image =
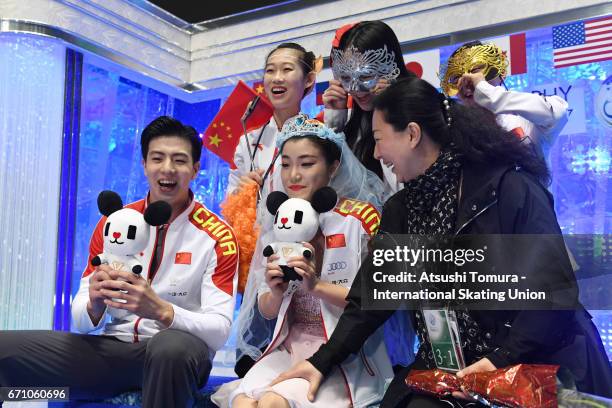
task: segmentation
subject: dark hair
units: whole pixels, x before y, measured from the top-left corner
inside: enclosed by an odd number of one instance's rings
[[[455,50],[453,52],[449,58],[449,59],[456,55],[458,52],[464,49],[470,48],[483,45],[483,43],[482,42],[478,40],[474,40],[474,41],[467,42],[463,44]]]
[[[321,151],[328,166],[330,166],[336,161],[340,161],[341,157],[341,150],[339,146],[331,140],[327,139],[323,139],[319,137],[313,136],[296,136],[286,140],[289,141],[307,139],[316,145]],[[284,147],[284,143],[281,148],[281,152]]]
[[[405,78],[391,85],[374,99],[374,108],[382,113],[386,121],[397,131],[404,130],[411,121],[417,123],[426,134],[442,147],[450,146],[451,142],[460,154],[462,161],[478,163],[501,163],[520,166],[546,185],[550,180],[548,170],[544,161],[530,145],[523,143],[511,132],[504,130],[498,125],[494,114],[484,108],[466,106],[449,99],[451,126],[447,125],[447,118],[444,106],[445,96],[439,92],[430,83],[418,78]]]
[[[202,148],[202,142],[197,132],[193,127],[184,125],[180,121],[168,116],[160,116],[148,124],[143,131],[141,135],[141,150],[143,159],[146,160],[151,140],[160,137],[177,137],[185,140],[189,142],[191,146],[191,155],[194,163],[199,162],[200,160]]]
[[[304,77],[308,74],[315,69],[315,64],[316,56],[312,51],[308,51],[303,47],[296,43],[287,42],[289,43],[282,43],[269,52],[265,60],[267,65],[268,60],[273,53],[280,49],[290,49],[295,50],[300,52],[299,60],[301,69]],[[308,94],[312,90],[313,85],[309,88],[304,90],[304,96]]]
[[[340,40],[338,48],[343,50],[352,45],[359,50],[363,51],[387,47],[387,50],[394,53],[396,63],[400,71],[398,79],[406,77],[415,77],[414,73],[406,69],[399,40],[393,31],[385,22],[377,21],[362,21],[343,34]],[[383,175],[380,162],[373,157],[375,143],[372,132],[372,112],[363,111],[355,102],[352,108],[351,116],[343,130],[346,136],[347,143],[356,156],[367,168],[375,173],[382,179]]]

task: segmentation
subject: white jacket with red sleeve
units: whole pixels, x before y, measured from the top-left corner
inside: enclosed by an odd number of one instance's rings
[[[333,284],[350,288],[362,262],[367,253],[367,241],[377,232],[380,221],[380,215],[374,206],[366,202],[340,197],[334,210],[319,215],[320,228],[325,238],[325,247],[322,255],[321,280]],[[385,345],[382,327],[369,337],[358,353],[350,356],[339,367],[351,401],[351,406],[356,408],[375,406],[379,403],[385,390],[393,375],[392,368]],[[299,281],[292,281],[284,293],[282,302],[280,306],[271,342],[263,353],[262,357],[281,346],[288,335],[291,323],[289,308],[296,289],[300,285]],[[321,318],[326,341],[333,332],[344,309],[319,299]],[[271,290],[263,281],[259,289],[259,296]]]
[[[137,256],[143,267],[142,277],[147,279],[155,292],[163,299],[171,303],[174,309],[174,318],[169,328],[186,331],[202,339],[213,353],[222,347],[229,335],[234,313],[238,262],[238,246],[233,230],[218,216],[192,198],[191,204],[171,223],[165,226],[167,232],[161,241],[159,227],[151,227],[150,238],[146,250]],[[97,326],[93,324],[87,312],[89,278],[94,269],[91,265],[91,258],[103,252],[102,230],[107,217],[102,217],[96,227],[91,239],[87,266],[81,279],[79,290],[72,302],[72,316],[75,329],[84,334],[101,328],[102,334],[116,337],[125,342],[136,342],[151,337],[164,328],[159,322],[129,313],[124,319],[112,318],[105,312]],[[156,244],[161,248],[161,260],[155,270],[150,266]],[[147,204],[147,198],[126,206],[143,213]]]
[[[501,86],[494,86],[483,80],[474,89],[474,101],[479,105],[494,113],[500,126],[506,130],[514,132],[520,137],[529,137],[530,141],[534,143],[542,155],[545,157],[568,120],[568,103],[562,98],[556,95],[544,96],[527,92],[510,91]]]

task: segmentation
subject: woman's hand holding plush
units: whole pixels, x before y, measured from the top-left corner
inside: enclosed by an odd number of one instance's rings
[[[279,265],[275,261],[279,259],[279,257],[276,253],[268,257],[268,262],[266,266],[265,279],[266,283],[270,288],[273,296],[277,297],[281,297],[286,290],[288,286],[288,282],[284,282],[283,279],[284,275]]]
[[[290,258],[287,266],[295,268],[295,271],[303,278],[302,285],[308,292],[312,292],[319,281],[316,271],[316,258],[315,260],[316,253],[314,247],[308,242],[301,243],[309,250],[312,255],[310,257],[300,256]]]

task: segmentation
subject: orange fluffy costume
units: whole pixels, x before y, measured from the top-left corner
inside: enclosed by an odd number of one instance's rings
[[[239,263],[239,271],[238,292],[243,293],[246,286],[251,261],[255,248],[259,233],[259,227],[256,222],[256,214],[258,185],[254,183],[242,184],[233,194],[229,194],[221,205],[221,212],[226,221],[230,224],[234,231],[240,248]]]

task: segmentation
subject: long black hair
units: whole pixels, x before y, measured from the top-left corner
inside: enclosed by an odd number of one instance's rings
[[[427,82],[416,77],[403,79],[392,84],[374,99],[374,109],[381,112],[385,120],[397,131],[404,130],[410,122],[417,123],[426,134],[442,147],[447,147],[452,143],[458,152],[463,162],[486,163],[500,163],[520,166],[539,180],[542,184],[547,185],[551,179],[545,162],[528,143],[524,143],[513,133],[505,130],[498,125],[494,114],[484,108],[467,106],[448,99]],[[445,99],[449,104],[449,111],[445,107]],[[451,119],[449,128],[448,123],[449,114]]]
[[[362,21],[343,34],[340,40],[338,49],[343,50],[352,45],[361,52],[386,47],[388,51],[395,53],[395,61],[400,71],[398,79],[415,75],[406,69],[399,40],[393,31],[385,22],[377,21]],[[343,130],[346,136],[347,143],[358,159],[363,163],[365,167],[377,174],[382,180],[383,176],[380,162],[373,157],[375,143],[372,132],[372,118],[373,112],[364,111],[355,103],[352,108],[351,116]]]

